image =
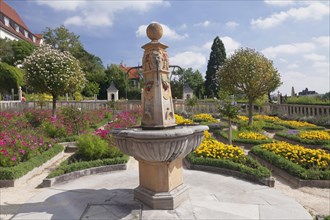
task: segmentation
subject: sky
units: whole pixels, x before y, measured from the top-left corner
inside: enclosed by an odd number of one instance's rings
[[[321,1],[271,0],[241,0],[188,1],[183,0],[173,1],[157,0],[153,1],[87,0],[4,0],[17,11],[32,33],[42,33],[47,27],[56,28],[63,25],[72,32],[80,36],[80,40],[87,51],[101,58],[104,66],[123,63],[128,66],[134,66],[141,65],[143,52],[142,46],[150,41],[145,35],[146,27],[152,22],[158,22],[163,26],[164,34],[160,41],[169,46],[167,50],[170,60],[170,65],[178,65],[184,68],[192,68],[201,72],[204,77],[205,75],[213,41],[215,37],[219,36],[225,47],[228,58],[239,48],[252,48],[259,52],[272,61],[274,66],[280,72],[282,84],[276,91],[290,96],[292,87],[294,87],[296,94],[306,88],[318,93],[323,94],[330,91],[330,77],[329,56],[330,32],[329,28],[330,0]]]

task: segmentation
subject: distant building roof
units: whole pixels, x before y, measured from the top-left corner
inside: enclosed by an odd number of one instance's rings
[[[10,35],[14,38],[18,40],[19,39],[27,41],[36,45],[39,45],[42,38],[42,37],[43,36],[34,34],[30,31],[17,12],[7,4],[4,0],[0,0],[0,31],[4,31]]]
[[[309,91],[308,88],[303,89],[305,90],[301,90],[303,91],[298,93],[300,97],[301,96],[308,95],[312,95],[319,94],[317,92],[313,91]]]
[[[128,72],[129,77],[127,78],[132,79],[139,79],[139,74],[138,69],[131,69],[129,73]],[[126,72],[132,67],[123,66],[125,65],[121,64],[119,66],[120,69]]]
[[[190,88],[189,85],[184,85],[183,92],[186,93],[193,93],[193,89]]]
[[[115,86],[113,81],[112,81],[108,89],[106,90],[109,92],[118,92],[118,90]]]

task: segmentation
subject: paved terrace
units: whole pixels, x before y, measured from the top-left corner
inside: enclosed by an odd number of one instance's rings
[[[189,192],[190,198],[175,210],[151,210],[137,201],[133,201],[133,189],[138,186],[138,170],[136,160],[131,160],[129,166],[129,170],[83,177],[63,184],[48,188],[37,194],[27,201],[18,211],[19,214],[15,215],[13,219],[32,219],[36,220],[43,219],[150,219],[161,219],[165,220],[176,219],[251,219],[258,219],[262,220],[271,219],[275,220],[282,219],[312,220],[311,216],[295,199],[287,197],[274,189],[269,187],[252,183],[232,177],[192,170],[184,170],[184,181],[190,188]]]

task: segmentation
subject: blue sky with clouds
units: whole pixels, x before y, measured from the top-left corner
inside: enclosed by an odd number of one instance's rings
[[[291,87],[294,86],[296,93],[307,87],[322,94],[330,91],[329,53],[330,35],[329,27],[330,1],[307,1],[281,0],[230,1],[161,1],[143,1],[77,0],[73,1],[65,0],[5,0],[8,4],[16,10],[33,33],[42,33],[46,27],[56,28],[63,24],[71,31],[78,35],[86,50],[102,59],[105,66],[113,63],[118,64],[122,62],[130,67],[141,64],[143,51],[140,47],[149,41],[145,34],[145,30],[148,24],[155,21],[163,25],[164,35],[161,41],[169,46],[168,51],[171,64],[179,65],[185,68],[191,67],[205,74],[213,40],[217,35],[222,39],[228,56],[241,47],[253,48],[262,53],[274,62],[274,66],[279,70],[283,84],[278,90],[283,94],[291,95]]]

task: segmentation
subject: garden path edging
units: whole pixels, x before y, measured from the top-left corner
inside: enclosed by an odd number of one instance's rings
[[[64,150],[62,151],[53,157],[49,160],[42,164],[41,166],[37,167],[36,167],[21,177],[17,179],[9,180],[0,180],[0,188],[7,187],[14,187],[21,184],[25,183],[28,180],[34,176],[41,174],[44,169],[57,161],[64,156]]]
[[[49,187],[65,182],[79,178],[85,176],[102,173],[122,170],[126,170],[127,168],[127,163],[123,163],[125,164],[117,164],[104,166],[91,168],[82,170],[76,171],[58,176],[53,178],[48,178],[44,179],[41,185],[43,187]]]
[[[298,188],[306,186],[309,187],[328,188],[330,188],[330,180],[304,180],[297,177],[293,176],[285,171],[277,167],[265,160],[261,158],[257,155],[253,153],[250,150],[249,155],[255,159],[263,165],[279,176],[283,178],[289,182],[295,187]]]
[[[216,173],[220,174],[227,175],[235,177],[253,182],[257,183],[261,183],[269,187],[274,187],[275,183],[275,179],[273,177],[263,178],[258,178],[254,176],[239,172],[239,171],[232,170],[218,167],[207,166],[203,165],[196,165],[191,163],[185,158],[183,161],[185,166],[189,169],[204,171]]]

